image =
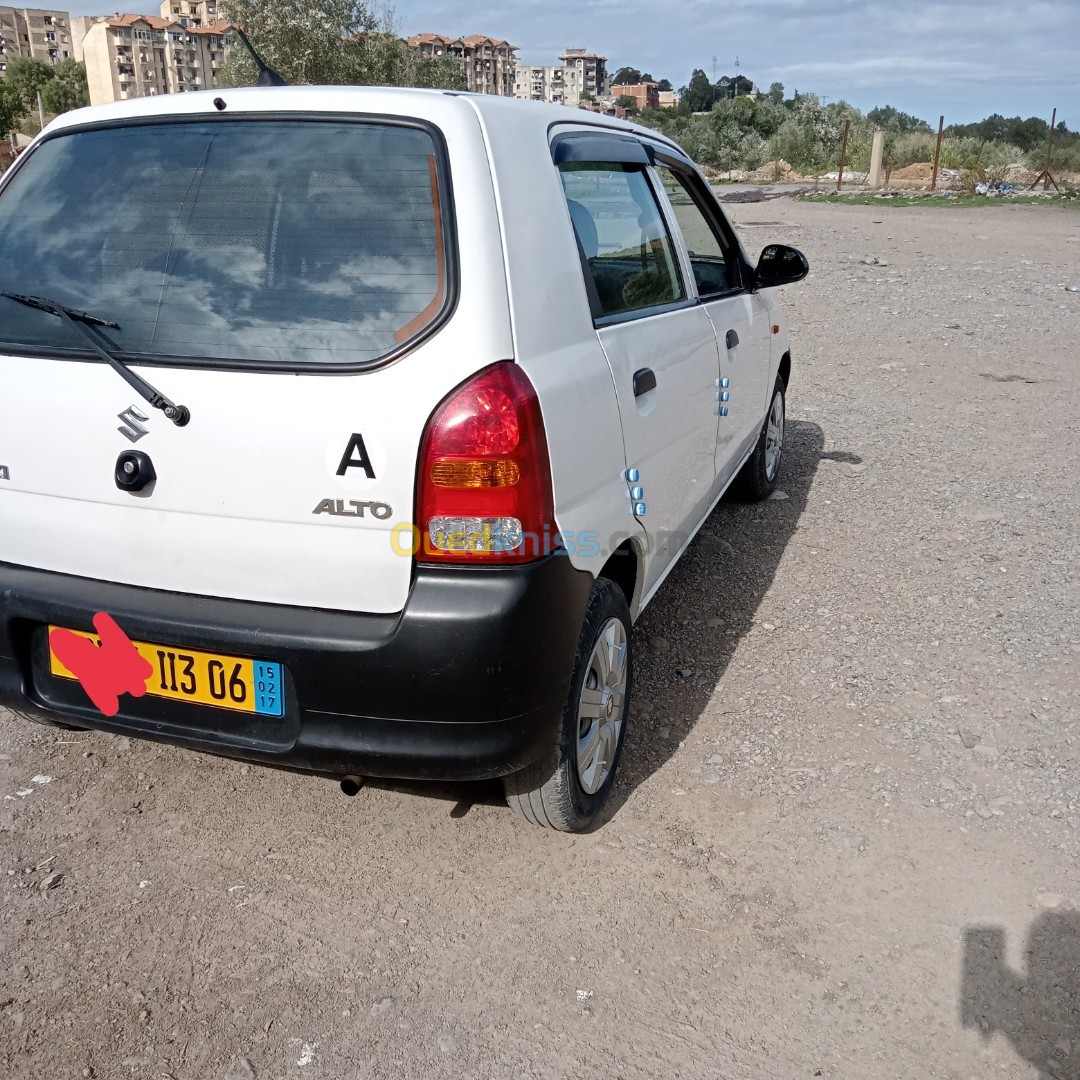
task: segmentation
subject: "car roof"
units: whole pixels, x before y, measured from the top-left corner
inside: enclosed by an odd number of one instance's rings
[[[58,117],[46,128],[50,133],[69,127],[106,122],[217,113],[216,99],[224,100],[231,111],[366,113],[376,112],[424,119],[438,99],[442,112],[449,100],[457,100],[461,108],[471,110],[480,115],[514,113],[514,123],[534,125],[543,137],[553,125],[581,123],[631,133],[673,146],[670,140],[651,129],[602,114],[561,105],[467,92],[411,88],[352,86],[299,86],[229,88],[142,97],[74,110]]]

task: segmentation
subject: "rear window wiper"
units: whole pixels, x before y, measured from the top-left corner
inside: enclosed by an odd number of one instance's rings
[[[190,421],[190,412],[186,406],[176,405],[158,391],[148,382],[129,368],[116,354],[107,338],[96,327],[119,328],[119,324],[61,304],[43,297],[5,292],[1,292],[3,296],[25,306],[38,309],[59,318],[83,338],[95,353],[111,367],[142,397],[154,408],[161,410],[168,419],[178,426],[185,426]]]

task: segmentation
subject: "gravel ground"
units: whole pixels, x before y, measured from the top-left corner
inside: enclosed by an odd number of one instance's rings
[[[783,494],[759,507],[723,503],[638,624],[637,703],[610,820],[588,836],[553,835],[518,824],[489,788],[368,788],[350,802],[327,780],[255,768],[101,734],[49,732],[0,714],[0,811],[0,1076],[187,1080],[560,1077],[887,1078],[1080,1077],[1080,801],[1078,521],[1080,293],[1080,213],[1052,208],[896,209],[779,202],[731,207],[751,251],[784,238],[808,252],[812,277],[785,292],[795,360]]]

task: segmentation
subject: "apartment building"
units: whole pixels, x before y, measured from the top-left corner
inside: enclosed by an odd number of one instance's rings
[[[65,11],[0,7],[0,77],[5,73],[9,59],[20,56],[35,58],[45,63],[54,65],[74,55],[74,47],[70,15]]]
[[[208,20],[207,9],[214,6],[213,0],[192,3],[188,0],[167,0],[162,9],[169,8],[170,17],[128,14],[85,20],[88,24],[80,42],[81,57],[86,67],[91,104],[169,93],[211,89],[214,84],[214,74],[225,61],[227,21]],[[194,16],[188,10],[174,17],[170,11],[174,7],[203,9]]]
[[[659,91],[659,108],[663,109],[676,108],[679,104],[679,97],[677,91],[672,90],[668,91]]]
[[[19,16],[15,8],[0,7],[0,74],[6,71],[7,63],[10,59],[22,55],[20,44],[20,25]]]
[[[610,89],[605,57],[579,49],[567,49],[558,66],[541,66],[517,65],[513,84],[513,95],[519,99],[541,101],[577,107],[609,97]]]
[[[563,62],[565,87],[564,105],[579,106],[583,101],[597,100],[608,97],[610,88],[610,77],[606,68],[606,57],[592,53],[580,48],[568,48],[559,59]]]
[[[217,0],[163,0],[160,7],[160,16],[187,27],[201,28],[209,26],[218,21]]]
[[[634,99],[637,111],[660,108],[660,94],[657,82],[645,82],[638,84],[614,85],[611,89],[611,93],[616,99],[622,96],[627,96]]]
[[[423,33],[408,38],[406,44],[424,57],[452,56],[460,61],[465,77],[466,89],[473,92],[513,97],[517,47],[503,40],[479,35],[457,38],[437,34]]]
[[[515,71],[513,90],[513,96],[520,99],[565,104],[565,68],[561,66],[528,66],[519,64]]]

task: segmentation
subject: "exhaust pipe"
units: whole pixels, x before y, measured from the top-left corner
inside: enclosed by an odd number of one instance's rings
[[[357,795],[365,783],[365,778],[351,775],[343,778],[340,782],[341,791],[348,797],[353,797]]]

